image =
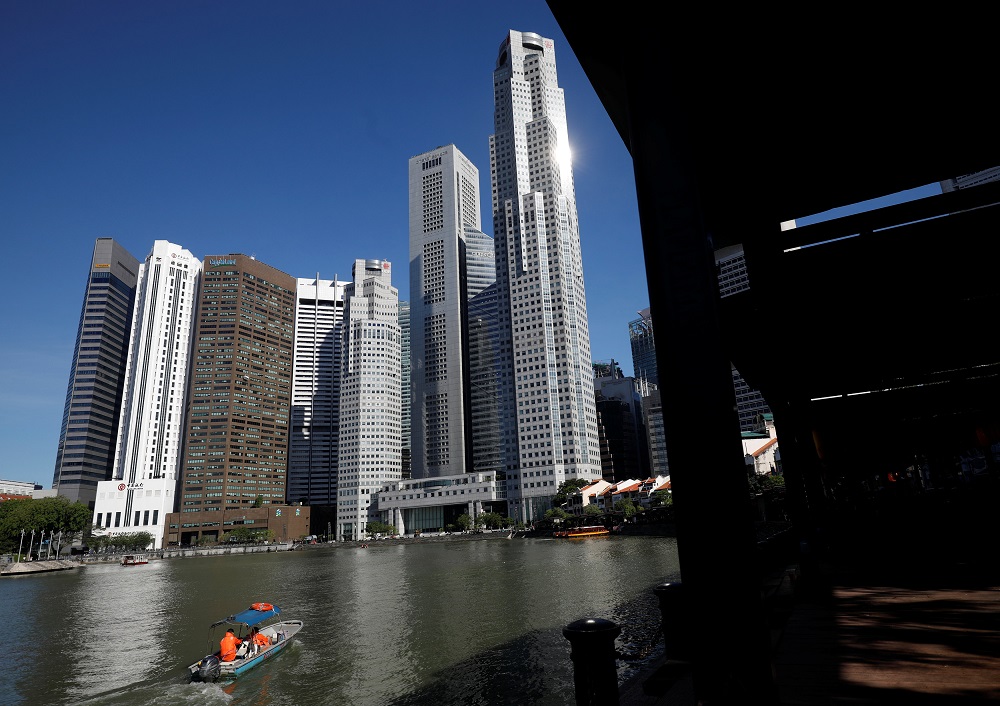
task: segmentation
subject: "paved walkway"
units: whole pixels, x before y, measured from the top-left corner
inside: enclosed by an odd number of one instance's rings
[[[764,589],[770,596],[774,672],[782,706],[872,706],[878,704],[917,706],[964,706],[1000,703],[1000,563],[994,560],[998,550],[976,555],[975,561],[957,556],[927,556],[924,561],[893,562],[869,555],[861,559],[835,560],[819,567],[807,582],[795,566],[777,575]],[[696,706],[690,677],[684,664],[663,662],[621,689],[621,706]]]

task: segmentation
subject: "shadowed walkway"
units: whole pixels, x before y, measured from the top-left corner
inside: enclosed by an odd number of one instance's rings
[[[802,572],[797,564],[775,573],[762,587],[768,618],[772,630],[773,664],[781,704],[791,706],[865,706],[879,704],[918,706],[961,706],[1000,703],[1000,572],[992,543],[966,543],[964,553],[960,544],[924,544],[924,556],[885,557],[870,549],[829,557]],[[621,706],[692,706],[695,702],[686,664],[662,662],[621,689]]]

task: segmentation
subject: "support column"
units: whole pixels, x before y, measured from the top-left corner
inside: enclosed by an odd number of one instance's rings
[[[654,72],[643,52],[654,49],[637,46],[620,58],[629,64],[627,141],[633,160],[652,318],[663,341],[676,343],[658,346],[656,352],[676,520],[680,566],[693,628],[689,637],[695,692],[700,704],[777,704],[777,695],[770,658],[771,645],[760,597],[760,582],[755,561],[756,537],[746,475],[730,363],[723,348],[713,236],[700,204],[712,196],[699,191],[696,139],[711,137],[683,122],[684,106],[663,106],[662,95],[686,95],[671,89],[671,82],[690,78]]]

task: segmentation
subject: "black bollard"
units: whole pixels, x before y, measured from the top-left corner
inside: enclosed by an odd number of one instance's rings
[[[571,658],[574,664],[574,679],[576,702],[577,706],[619,706],[615,642],[622,629],[612,621],[598,618],[577,620],[563,628],[563,636],[571,642]]]
[[[692,623],[691,608],[686,597],[683,584],[677,583],[665,583],[655,587],[654,592],[658,599],[661,615],[661,626],[665,643],[665,657],[672,660],[685,661],[690,660],[691,644],[693,636],[691,628]]]

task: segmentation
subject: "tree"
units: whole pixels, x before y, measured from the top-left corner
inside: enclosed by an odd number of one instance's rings
[[[379,521],[372,521],[367,523],[366,527],[366,531],[368,535],[383,534],[391,535],[395,534],[395,528],[393,525]]]
[[[36,530],[36,540],[40,537],[40,533],[44,531],[47,538],[53,533],[63,532],[62,540],[64,544],[69,543],[89,527],[92,513],[86,505],[80,502],[72,503],[64,496],[36,499],[12,499],[0,503],[0,549],[6,552],[15,551],[20,543],[22,529],[30,534],[31,530]]]
[[[654,492],[651,498],[651,505],[655,507],[663,507],[672,506],[672,495],[671,491],[665,490],[661,490]]]
[[[604,514],[603,511],[595,504],[591,503],[586,505],[584,509],[584,516],[596,516]]]
[[[555,507],[546,511],[544,517],[547,520],[553,520],[557,519],[562,520],[572,517],[572,515],[561,508]]]
[[[262,507],[264,503],[264,499],[262,495],[257,495],[253,502],[253,507],[258,508]]]
[[[554,506],[558,507],[564,505],[568,500],[568,496],[572,493],[594,482],[583,478],[576,478],[567,480],[560,484],[552,501]]]
[[[631,517],[639,511],[631,499],[625,498],[626,499],[619,500],[614,503],[613,508],[615,512],[621,512],[625,518]]]
[[[456,523],[462,532],[466,532],[472,524],[471,518],[466,512],[456,518]]]
[[[91,536],[88,541],[91,549],[99,553],[106,552],[137,552],[149,550],[155,539],[151,533],[143,531],[113,534],[104,534],[105,528],[96,528],[96,533]]]
[[[246,527],[237,527],[224,534],[221,541],[231,543],[249,543],[251,540],[252,531]]]
[[[501,527],[504,519],[499,513],[493,512],[489,512],[481,515],[481,519],[485,526],[490,529],[497,529]]]

